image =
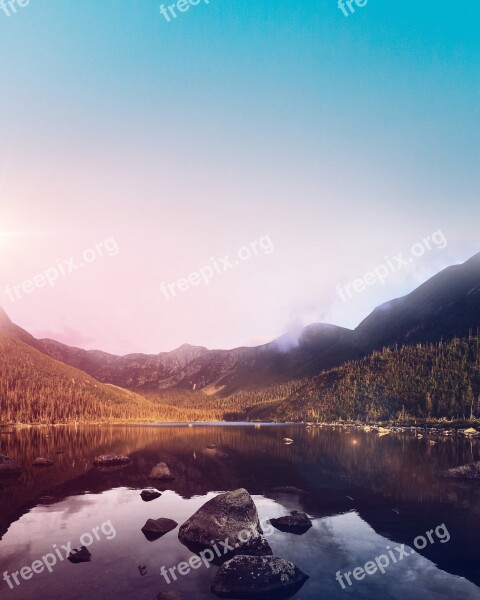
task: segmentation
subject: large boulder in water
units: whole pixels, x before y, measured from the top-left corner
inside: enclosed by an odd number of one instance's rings
[[[216,553],[213,562],[220,563],[237,554],[252,555],[271,555],[272,551],[263,534],[256,507],[249,493],[244,488],[218,495],[204,505],[189,519],[179,529],[179,540],[192,551],[197,552],[206,548],[211,549],[217,546],[221,554]]]
[[[448,478],[473,479],[480,479],[480,461],[478,461],[447,470],[443,475]]]
[[[251,556],[239,555],[224,564],[218,572],[211,586],[211,591],[218,596],[225,598],[260,599],[267,597],[277,599],[290,597],[299,590],[308,578],[300,569],[290,562],[274,556]]]
[[[12,459],[0,453],[0,476],[7,475],[16,475],[20,473],[21,469],[16,462]]]

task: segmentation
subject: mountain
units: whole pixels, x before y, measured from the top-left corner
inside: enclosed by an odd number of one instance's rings
[[[210,393],[230,394],[248,388],[268,385],[294,377],[302,377],[315,374],[340,362],[361,355],[356,347],[350,330],[332,325],[317,324],[305,328],[296,343],[289,346],[283,338],[259,347],[228,350],[211,350],[201,347],[185,345],[171,352],[166,352],[155,355],[134,354],[121,357],[97,351],[88,351],[69,347],[53,340],[34,340],[35,347],[49,356],[85,371],[100,381],[135,390],[202,389]]]
[[[465,337],[471,332],[475,333],[480,327],[480,252],[463,264],[449,267],[434,276],[407,296],[387,303],[374,310],[355,330],[356,340],[366,353],[387,346],[440,341],[442,339],[448,340],[454,337]]]
[[[396,299],[377,308],[354,330],[326,324],[316,324],[306,327],[294,343],[283,337],[263,346],[228,350],[212,350],[186,344],[175,350],[154,355],[136,354],[117,356],[99,351],[89,351],[70,347],[50,339],[38,340],[12,323],[4,313],[0,313],[0,329],[5,329],[12,336],[52,358],[84,371],[101,382],[140,392],[163,392],[167,390],[202,390],[209,395],[227,396],[244,391],[264,389],[293,380],[308,378],[353,360],[357,360],[385,347],[408,344],[448,341],[457,336],[463,337],[480,329],[480,252],[463,264],[449,267],[436,275],[405,297]]]
[[[122,357],[99,351],[88,351],[77,348],[73,348],[53,340],[46,339],[35,341],[35,346],[42,352],[65,363],[76,367],[90,374],[100,381],[111,383],[127,388],[143,388],[148,389],[152,387],[168,388],[177,386],[191,370],[189,366],[208,351],[204,348],[192,346],[186,344],[171,352],[166,352],[156,355],[134,354]]]

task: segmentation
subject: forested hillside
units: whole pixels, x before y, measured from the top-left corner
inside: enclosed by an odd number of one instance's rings
[[[111,385],[102,384],[83,372],[52,359],[20,341],[13,339],[7,334],[0,332],[0,423],[54,423],[112,421],[168,421],[201,420],[205,418],[204,412],[173,406],[165,406],[151,401],[137,394]]]
[[[81,371],[50,358],[24,343],[0,331],[0,423],[53,423],[111,421],[177,421],[264,420],[285,421],[353,419],[364,420],[406,420],[410,418],[459,419],[480,418],[480,338],[457,339],[444,343],[406,346],[378,351],[361,360],[352,361],[311,378],[299,379],[253,391],[245,391],[226,397],[177,390],[150,392],[146,397],[108,384],[103,384]]]
[[[312,379],[291,395],[285,395],[283,399],[249,411],[250,418],[266,418],[276,420],[330,420],[339,418],[348,419],[373,420],[420,418],[437,418],[469,419],[480,417],[480,338],[476,336],[465,340],[455,339],[447,343],[429,344],[388,348],[374,353],[363,359],[349,362],[342,366],[325,372]]]

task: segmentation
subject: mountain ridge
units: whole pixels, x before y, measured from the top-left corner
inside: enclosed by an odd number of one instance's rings
[[[326,323],[315,323],[304,327],[295,345],[290,343],[286,335],[266,344],[255,347],[243,347],[226,350],[210,350],[204,347],[185,344],[174,350],[153,355],[139,353],[118,356],[98,350],[85,350],[68,346],[54,340],[46,339],[38,340],[12,322],[0,308],[0,328],[48,356],[85,372],[103,383],[110,383],[133,391],[202,390],[208,394],[229,395],[245,390],[263,388],[290,380],[313,376],[349,361],[359,359],[384,347],[420,343],[433,343],[458,337],[463,337],[480,328],[480,252],[464,262],[447,267],[405,296],[395,299],[376,307],[354,330]]]

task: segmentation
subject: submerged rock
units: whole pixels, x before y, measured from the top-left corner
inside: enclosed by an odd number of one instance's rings
[[[474,479],[480,479],[480,461],[478,461],[450,469],[442,474],[448,478]]]
[[[161,518],[156,520],[152,519],[148,520],[142,529],[142,531],[147,539],[150,541],[154,541],[158,539],[178,526],[178,523],[173,520],[165,518]]]
[[[309,493],[307,491],[297,487],[291,486],[283,486],[279,487],[276,487],[271,490],[273,492],[288,494],[292,494],[305,495]]]
[[[179,540],[195,553],[206,548],[212,549],[217,543],[222,555],[216,554],[212,561],[218,564],[237,554],[252,555],[272,555],[272,550],[263,535],[256,507],[249,493],[244,488],[221,494],[206,503],[189,519],[180,527]]]
[[[42,467],[48,467],[53,465],[54,463],[53,461],[45,458],[38,457],[33,461],[33,466]]]
[[[108,455],[103,455],[96,457],[94,461],[94,465],[99,466],[112,466],[123,465],[129,463],[131,459],[127,456],[110,454]]]
[[[293,533],[299,535],[303,534],[312,527],[311,519],[304,513],[292,511],[290,516],[286,516],[274,519],[270,519],[271,524],[279,530],[283,532]]]
[[[149,502],[158,498],[161,496],[161,493],[156,490],[152,489],[142,490],[141,495],[142,499],[146,502]]]
[[[239,555],[224,564],[218,572],[211,586],[211,591],[218,596],[226,598],[260,599],[265,597],[271,597],[276,599],[289,597],[299,590],[308,578],[300,569],[290,562],[274,556],[251,556]]]
[[[16,462],[12,459],[0,453],[0,476],[5,475],[13,475],[21,473],[21,469]]]
[[[210,458],[224,460],[230,458],[230,455],[221,448],[216,445],[212,444],[206,446],[202,449],[202,453]]]
[[[175,479],[171,472],[169,468],[165,463],[162,462],[153,467],[148,477],[150,479],[166,480],[170,480]]]
[[[91,560],[91,554],[88,549],[84,545],[79,549],[75,549],[69,554],[68,559],[71,562],[75,564],[77,563],[88,562]]]

